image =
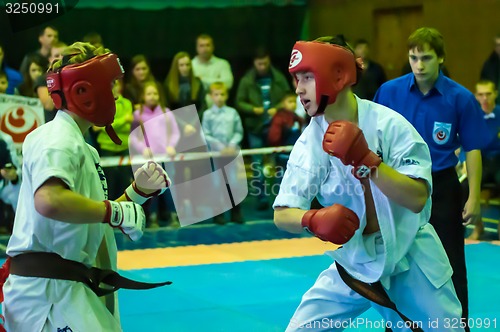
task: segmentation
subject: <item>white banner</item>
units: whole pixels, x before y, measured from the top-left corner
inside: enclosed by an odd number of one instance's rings
[[[34,98],[12,95],[0,94],[0,131],[1,131],[11,136],[17,149],[20,150],[26,136],[32,131],[44,123],[44,111],[41,102],[38,98]]]

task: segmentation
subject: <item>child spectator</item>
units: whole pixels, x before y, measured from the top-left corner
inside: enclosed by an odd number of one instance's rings
[[[7,94],[7,90],[9,85],[7,75],[5,72],[0,69],[0,94]]]
[[[9,94],[14,94],[15,88],[21,84],[23,80],[22,76],[20,72],[8,66],[5,60],[5,48],[0,41],[0,72],[6,73],[5,74],[6,79],[8,84],[7,90],[0,93]]]
[[[14,218],[14,213],[17,207],[19,192],[21,184],[21,164],[11,136],[0,131],[0,234],[10,234],[12,229]]]
[[[141,94],[144,90],[144,84],[147,82],[157,82],[151,70],[151,67],[147,58],[144,55],[140,54],[132,58],[129,72],[132,74],[126,82],[125,87],[123,93],[124,97],[130,100],[133,104],[135,109],[138,109],[141,102]],[[165,97],[163,89],[160,85],[158,89],[160,101],[161,101],[163,105],[166,105]]]
[[[124,156],[128,155],[128,141],[131,129],[131,125],[133,121],[133,109],[131,101],[122,96],[122,80],[116,80],[113,88],[113,92],[116,97],[115,103],[116,107],[116,113],[112,127],[122,142],[120,146],[114,143],[106,132],[103,127],[94,126],[93,129],[96,134],[99,153],[102,157],[111,156]],[[132,173],[129,167],[120,166],[104,167],[103,170],[107,178],[108,190],[108,197],[112,199],[117,199],[124,191],[132,181]]]
[[[269,146],[277,146],[294,145],[301,133],[304,122],[303,118],[296,114],[297,104],[297,97],[295,93],[291,92],[287,92],[280,103],[278,111],[271,120],[267,135],[267,142]],[[275,179],[279,184],[286,168],[290,153],[278,153],[274,155],[275,159]]]
[[[292,92],[288,92],[284,96],[280,105],[281,106],[273,117],[271,121],[267,139],[270,146],[294,145],[300,135],[304,120],[295,113],[297,104],[296,101],[296,94]]]
[[[228,90],[225,84],[221,82],[213,82],[209,88],[209,95],[213,103],[212,107],[206,110],[203,115],[202,126],[203,132],[209,147],[210,151],[219,151],[230,156],[236,155],[243,137],[243,130],[241,118],[235,109],[226,105],[228,94]],[[238,223],[244,223],[239,204],[231,209],[231,221]],[[215,168],[222,168],[234,159],[234,157],[223,157],[214,159]],[[225,224],[224,214],[221,214],[214,217],[214,223],[219,224]],[[233,177],[237,174],[228,174],[228,177]],[[227,182],[225,186],[229,189]]]
[[[168,108],[166,108],[160,98],[160,88],[158,83],[154,81],[148,81],[144,83],[139,109],[135,110],[133,114],[132,132],[129,141],[131,156],[143,155],[146,159],[154,155],[165,155],[173,156],[177,153],[175,147],[179,141],[180,133],[177,123],[173,114]],[[148,227],[158,227],[158,217],[162,220],[168,220],[175,216],[167,214],[167,210],[173,212],[173,204],[169,193],[158,200],[151,200],[153,204],[143,206],[146,214]],[[169,169],[173,177],[173,167],[166,162],[165,167]],[[160,215],[151,212],[155,210],[157,202]],[[139,131],[134,131],[136,127],[140,127]],[[159,118],[153,121],[157,116]]]
[[[47,73],[45,73],[34,80],[33,87],[36,95],[40,100],[44,109],[44,113],[45,123],[53,120],[58,110],[56,109],[48,90],[46,81],[47,77]],[[54,63],[54,62],[62,59],[63,53],[67,46],[64,42],[58,41],[53,44],[50,50],[49,63]]]

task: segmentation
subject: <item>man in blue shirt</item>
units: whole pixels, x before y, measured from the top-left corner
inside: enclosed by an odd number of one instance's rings
[[[500,188],[500,105],[496,105],[495,101],[498,95],[496,84],[489,80],[480,80],[476,85],[475,95],[478,102],[480,103],[489,132],[492,137],[491,141],[485,148],[481,150],[483,166],[483,171],[482,184],[484,190],[484,184],[493,185],[495,191]],[[474,230],[469,237],[469,239],[478,240],[484,231],[484,225],[480,219],[476,224]],[[464,187],[467,187],[467,180]],[[500,223],[499,225],[499,235],[500,233]]]
[[[0,43],[0,72],[4,73],[8,83],[6,91],[2,91],[1,93],[14,94],[15,88],[23,82],[23,78],[20,72],[8,66],[5,61],[5,50],[4,46]]]
[[[432,179],[433,183],[431,223],[436,230],[444,246],[454,272],[453,282],[463,310],[462,316],[467,323],[468,313],[468,303],[467,280],[464,249],[464,225],[476,222],[480,217],[480,186],[482,170],[480,149],[488,143],[487,127],[480,108],[472,93],[462,86],[443,75],[440,69],[445,57],[443,36],[434,28],[421,27],[411,34],[408,40],[409,62],[413,72],[383,84],[375,95],[374,101],[394,109],[410,121],[429,146],[432,163]],[[458,160],[454,152],[461,145],[465,152],[470,185],[468,198],[464,207],[461,203],[460,185],[454,168]]]

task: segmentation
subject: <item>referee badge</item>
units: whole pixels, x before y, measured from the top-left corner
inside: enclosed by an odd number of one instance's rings
[[[447,143],[450,137],[451,133],[452,123],[434,122],[433,134],[433,138],[434,142],[440,145]]]

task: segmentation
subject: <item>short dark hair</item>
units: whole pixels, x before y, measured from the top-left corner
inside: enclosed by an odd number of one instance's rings
[[[103,45],[102,37],[99,33],[95,32],[89,32],[84,36],[82,41],[85,42],[89,43],[95,46],[96,45]]]
[[[493,86],[493,90],[496,91],[497,91],[497,87],[496,83],[490,80],[486,79],[482,79],[480,80],[476,83],[476,87],[478,85],[491,85]]]
[[[267,48],[263,46],[260,46],[255,49],[253,60],[254,59],[260,59],[268,57],[270,57],[270,53],[268,49]]]
[[[409,36],[408,41],[408,50],[413,50],[411,49],[417,48],[417,50],[422,51],[425,45],[428,44],[431,49],[434,50],[438,58],[445,58],[444,41],[443,37],[437,29],[428,27],[421,27],[415,31]]]
[[[45,34],[45,30],[50,28],[51,29],[57,32],[58,32],[58,29],[55,27],[51,25],[47,25],[49,26],[44,26],[39,32],[39,37],[43,36]]]
[[[204,33],[201,34],[197,36],[197,40],[200,39],[208,39],[212,41],[213,43],[213,39],[211,35]]]
[[[370,45],[368,41],[366,39],[360,38],[361,39],[357,39],[354,44],[354,48],[361,44],[364,44],[368,46]]]

